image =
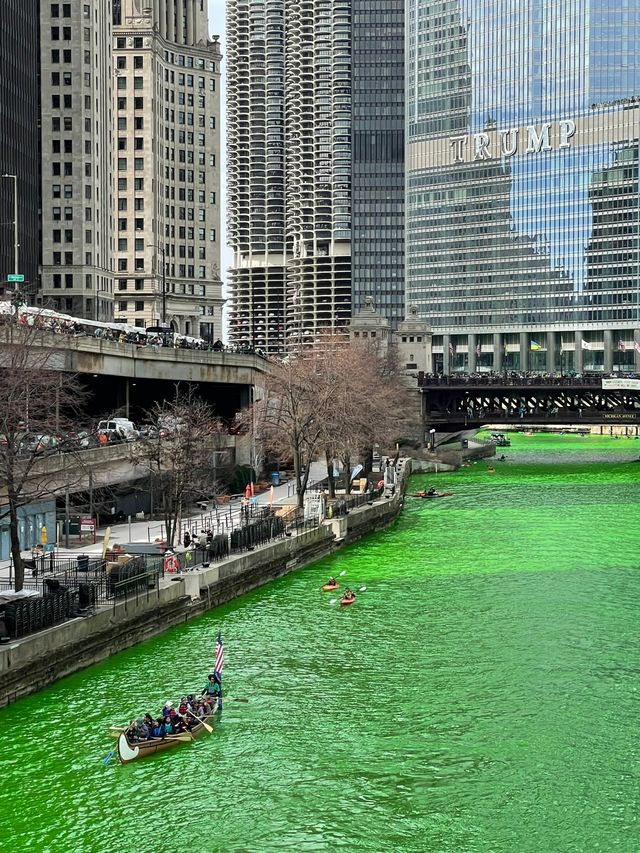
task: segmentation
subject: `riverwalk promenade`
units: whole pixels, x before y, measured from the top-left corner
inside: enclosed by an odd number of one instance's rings
[[[388,526],[395,520],[401,508],[406,481],[411,471],[410,459],[397,462],[397,486],[338,517],[292,526],[282,536],[212,562],[195,563],[189,571],[163,574],[141,589],[137,587],[133,593],[96,606],[89,612],[39,631],[0,645],[0,707],[36,691],[68,675],[205,612],[274,579],[329,555],[338,548]],[[112,528],[113,540],[129,543],[129,524]],[[132,537],[138,533],[142,542],[147,542],[146,527],[140,522],[136,528],[132,523]],[[292,502],[285,485],[279,487],[278,501]],[[101,554],[102,544],[97,542],[92,553]],[[269,493],[261,496],[261,503],[269,502]]]

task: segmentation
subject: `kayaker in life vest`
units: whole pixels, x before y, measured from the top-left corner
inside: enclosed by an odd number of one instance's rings
[[[355,600],[356,596],[355,596],[354,592],[349,589],[346,589],[344,594],[343,599],[348,600]]]
[[[436,494],[436,492],[435,488],[431,487],[427,492],[426,494],[429,496],[435,496]]]
[[[333,576],[329,578],[326,584],[328,586],[336,586],[337,584],[336,580]]]

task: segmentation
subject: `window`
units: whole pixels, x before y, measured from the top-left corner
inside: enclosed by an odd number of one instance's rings
[[[144,78],[141,76],[134,76],[134,89],[137,90],[142,90],[144,87]]]
[[[119,252],[126,252],[128,249],[128,242],[126,238],[119,238],[117,242],[117,248]]]
[[[64,198],[69,199],[73,198],[73,185],[64,185]]]
[[[127,198],[118,198],[118,210],[122,211],[126,211],[127,209]]]
[[[134,157],[134,168],[136,171],[140,171],[144,170],[144,158],[140,158],[136,157],[135,159]]]
[[[55,243],[61,243],[61,230],[59,229],[54,229],[52,232],[52,242]]]
[[[127,85],[127,80],[126,76],[118,76],[117,79],[117,89],[120,90],[125,90]]]
[[[53,110],[54,109],[59,109],[60,107],[60,96],[56,94],[53,94],[51,100]]]
[[[72,123],[72,118],[70,117],[64,117],[63,122],[63,126],[65,131],[71,131],[73,126]]]
[[[69,289],[73,288],[73,274],[71,274],[67,273],[66,275],[65,273],[65,288]]]
[[[118,118],[117,123],[118,131],[122,130],[123,131],[127,129],[127,118],[123,116],[119,117]]]
[[[53,275],[53,287],[57,289],[61,288],[61,274],[57,273]]]
[[[70,64],[72,60],[72,54],[71,50],[67,49],[66,49],[64,50],[63,51],[63,62],[67,64]]]
[[[127,190],[127,178],[118,178],[118,191],[122,192]]]
[[[116,68],[120,70],[126,69],[127,61],[126,57],[124,56],[118,56],[116,59]]]
[[[136,238],[135,241],[135,252],[144,252],[145,243],[144,239]]]
[[[118,37],[116,40],[116,45],[117,49],[125,49],[126,45],[126,39],[123,37]]]
[[[137,211],[143,211],[144,209],[144,198],[140,198],[136,197],[134,200],[134,209]]]
[[[134,221],[136,231],[143,231],[144,229],[144,219],[142,218],[136,218]]]
[[[136,191],[140,191],[144,190],[144,178],[134,178],[134,190]]]
[[[126,291],[127,289],[128,284],[128,280],[126,279],[120,279],[118,282],[118,290],[122,291]]]
[[[71,207],[65,207],[64,210],[64,217],[65,221],[71,221],[73,218],[73,208]],[[86,217],[89,221],[90,220],[91,216],[87,217]]]
[[[53,140],[52,141],[52,153],[60,153],[61,149],[61,143],[59,139],[55,139]]]
[[[134,117],[134,129],[136,130],[140,130],[144,128],[144,117]]]
[[[69,3],[65,3],[64,5],[63,3],[63,17],[68,18],[72,17],[71,16],[71,7]]]
[[[144,98],[142,97],[135,97],[134,100],[134,109],[137,110],[143,110],[144,108]]]
[[[136,258],[134,263],[134,267],[135,271],[144,271],[144,258]]]
[[[70,266],[74,264],[73,256],[73,252],[66,252],[65,251],[64,256],[65,265]]]
[[[52,187],[52,194],[54,198],[60,198],[61,196],[61,186],[57,184],[53,184]]]
[[[72,243],[73,241],[73,230],[71,229],[66,229],[65,232],[65,243]]]
[[[55,49],[51,51],[51,60],[52,64],[56,64],[59,63],[60,59],[60,53],[58,49]]]
[[[118,258],[118,271],[126,271],[128,267],[128,263],[127,258]]]
[[[60,132],[61,125],[60,122],[60,117],[53,117],[52,120],[52,131],[55,132]]]
[[[118,303],[118,310],[121,311],[127,311],[128,309],[128,302],[125,300],[119,300]]]
[[[135,290],[138,291],[142,291],[144,288],[144,279],[135,279]]]
[[[54,40],[59,40],[59,27],[52,27],[51,30],[51,39]]]
[[[62,79],[63,77],[63,84],[66,86],[71,86],[72,84],[72,76],[71,72],[63,72]]]
[[[55,18],[59,17],[59,4],[55,3],[57,4],[51,4],[51,18]]]
[[[59,207],[53,207],[52,210],[52,217],[54,221],[57,221],[61,219],[61,208]]]
[[[142,49],[143,47],[143,38],[141,37],[134,37],[133,41],[133,45],[134,49]]]
[[[135,137],[134,140],[134,149],[137,150],[143,150],[144,146],[144,138],[140,137]]]
[[[72,95],[70,94],[65,94],[63,97],[63,104],[65,109],[70,109],[72,106]]]
[[[140,312],[144,311],[144,306],[145,304],[143,300],[136,300],[135,303],[135,310],[136,312]]]
[[[53,252],[53,265],[61,265],[62,261],[61,260],[61,252]]]
[[[127,108],[127,101],[126,97],[118,97],[117,100],[117,108],[119,111],[128,109]]]
[[[118,170],[121,171],[126,171],[127,167],[127,158],[125,157],[119,157],[118,160]]]
[[[144,57],[142,56],[134,56],[133,61],[134,65],[134,69],[139,69],[143,68],[144,61]]]
[[[128,222],[127,218],[119,218],[118,221],[118,230],[121,231],[126,231],[128,226],[127,224]]]

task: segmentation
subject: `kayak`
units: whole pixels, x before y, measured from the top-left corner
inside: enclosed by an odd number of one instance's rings
[[[343,606],[347,606],[352,604],[355,603],[356,599],[354,598],[350,599],[342,598],[340,601],[340,605]]]
[[[335,583],[337,584],[331,585],[333,584],[326,584],[322,586],[322,591],[326,592],[331,591],[333,591],[339,588],[340,588],[340,584]]]
[[[432,494],[428,494],[424,492],[417,493],[413,493],[412,496],[414,497],[426,499],[433,498],[437,498],[446,497],[454,494],[451,492],[445,492]]]

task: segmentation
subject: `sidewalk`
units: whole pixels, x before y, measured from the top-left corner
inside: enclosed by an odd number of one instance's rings
[[[164,524],[158,519],[149,519],[141,520],[133,519],[129,522],[101,526],[97,531],[95,544],[70,544],[69,548],[60,547],[55,550],[56,557],[75,556],[82,554],[95,555],[102,555],[104,536],[110,526],[109,546],[116,544],[125,545],[132,543],[148,543],[163,538]],[[229,531],[234,527],[240,526],[243,502],[241,498],[235,498],[230,503],[218,506],[219,528],[215,529],[215,509],[209,510],[205,513],[194,513],[182,519],[183,526],[189,521],[189,529],[198,531],[210,527],[213,533]],[[273,488],[273,506],[284,506],[296,504],[295,480],[291,480]],[[311,467],[309,483],[316,482],[326,476],[326,465],[322,462],[314,462]],[[270,500],[270,488],[252,498],[258,506],[268,505]],[[10,576],[10,560],[0,561],[0,580],[8,581]],[[176,551],[184,550],[181,542],[176,544]],[[213,523],[209,520],[213,516]]]

